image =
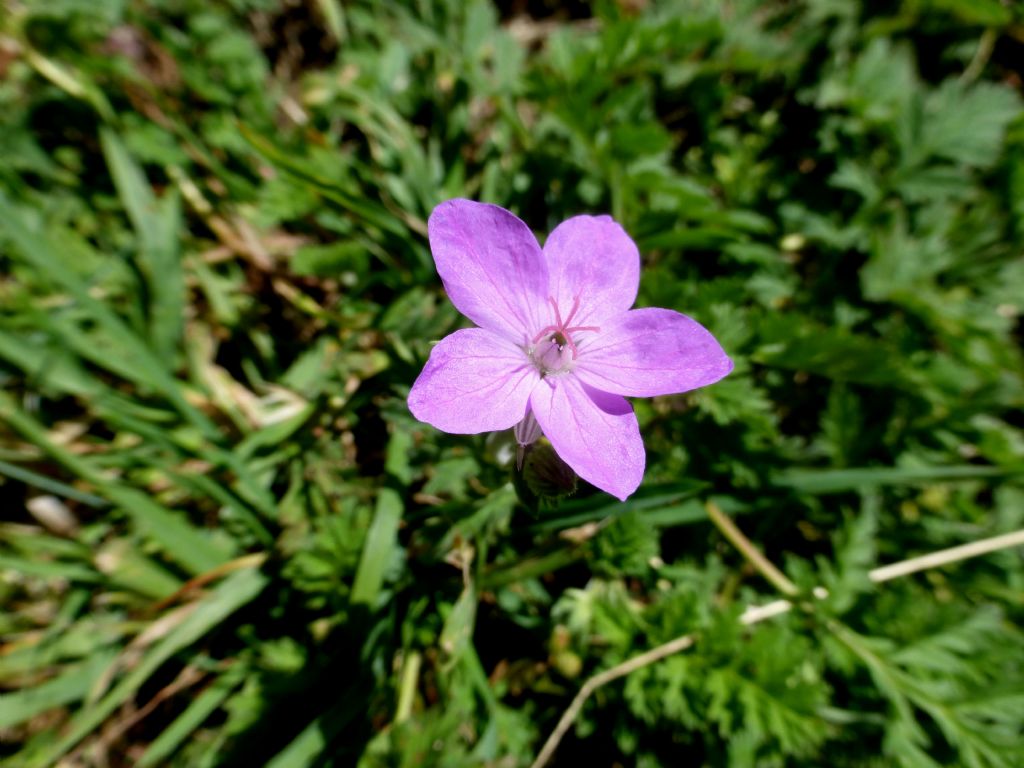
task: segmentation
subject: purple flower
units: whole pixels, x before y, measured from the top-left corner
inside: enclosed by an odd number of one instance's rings
[[[623,500],[635,491],[642,478],[646,457],[635,414],[625,396],[646,397],[687,391],[716,382],[732,370],[732,363],[713,336],[697,322],[673,310],[654,308],[632,309],[639,283],[639,254],[634,242],[610,216],[577,216],[563,222],[551,233],[542,249],[523,221],[498,206],[456,199],[438,205],[428,221],[429,239],[437,270],[454,305],[479,327],[459,330],[438,342],[409,394],[408,404],[415,417],[446,432],[467,434],[515,428],[520,443],[536,440],[538,425],[559,455],[581,478]]]

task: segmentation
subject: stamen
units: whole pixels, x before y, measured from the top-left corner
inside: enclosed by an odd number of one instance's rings
[[[567,326],[570,324],[580,305],[580,298],[578,294],[574,298],[574,302],[571,310],[568,316],[565,321],[564,325]]]
[[[559,326],[553,325],[549,325],[540,331],[534,338],[532,342],[534,345],[542,338],[550,332],[556,333],[563,329]]]
[[[579,351],[571,334],[575,332],[587,331],[592,332],[599,332],[600,328],[596,326],[571,326],[570,324],[580,308],[580,297],[577,293],[573,300],[572,308],[566,318],[562,319],[559,306],[554,297],[549,296],[547,300],[554,312],[556,322],[547,326],[540,330],[531,341],[535,345],[546,337],[561,350],[568,346],[574,361],[578,359]]]
[[[549,295],[548,301],[552,306],[555,312],[556,320],[557,327],[561,328],[564,325],[561,319],[560,314],[559,308],[554,298]],[[570,317],[571,320],[571,314]]]
[[[572,357],[574,361],[578,358],[578,350],[569,333],[580,331],[588,331],[599,332],[600,328],[596,326],[576,326],[572,327],[564,328],[565,338],[569,340],[569,345],[572,352]]]

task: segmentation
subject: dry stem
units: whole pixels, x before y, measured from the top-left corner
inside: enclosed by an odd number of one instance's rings
[[[572,725],[586,701],[597,688],[678,652],[688,649],[696,642],[695,636],[687,634],[653,648],[593,676],[585,682],[564,713],[532,764],[530,768],[542,768],[549,762],[565,734]],[[1024,545],[1024,529],[1014,532],[984,539],[876,568],[869,572],[870,581],[880,583],[921,571],[946,565],[1004,549]],[[751,625],[788,612],[794,606],[790,600],[782,599],[760,606],[750,606],[739,618],[744,625]],[[767,572],[752,559],[752,552],[765,563],[763,556],[733,525],[732,531],[739,534],[738,539],[749,545],[745,550],[726,532],[720,521],[731,523],[714,505],[709,503],[708,510],[717,526],[767,578]],[[829,593],[819,586],[813,590],[814,597],[823,598]],[[792,583],[768,562],[769,567],[781,576],[784,583]],[[770,578],[773,584],[789,594],[775,579]],[[712,508],[718,513],[720,519],[716,521]]]

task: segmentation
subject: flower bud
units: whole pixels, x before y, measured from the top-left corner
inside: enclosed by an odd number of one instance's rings
[[[533,447],[526,456],[523,469],[523,478],[530,491],[540,499],[556,499],[574,494],[577,488],[577,475],[557,454],[547,442]]]

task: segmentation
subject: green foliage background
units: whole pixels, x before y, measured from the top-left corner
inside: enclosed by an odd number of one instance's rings
[[[1024,561],[1016,550],[872,587],[866,573],[874,565],[1024,527],[1024,257],[1024,8],[995,0],[915,0],[906,2],[650,0],[586,3],[433,0],[1,0],[0,5],[0,594],[0,753],[9,765],[143,766],[527,766],[586,676],[684,633],[695,646],[599,690],[557,752],[558,765],[857,766],[1024,766]],[[464,322],[444,298],[424,236],[431,207],[455,195],[501,203],[542,233],[576,212],[611,212],[638,241],[644,265],[639,305],[673,307],[707,324],[737,362],[733,375],[705,391],[635,403],[649,456],[642,490],[624,504],[584,487],[560,502],[533,499],[513,478],[508,436],[447,436],[412,420],[404,399],[433,342]],[[706,519],[713,500],[804,590],[824,584],[830,597],[749,629],[736,623],[742,608],[778,597]]]

